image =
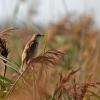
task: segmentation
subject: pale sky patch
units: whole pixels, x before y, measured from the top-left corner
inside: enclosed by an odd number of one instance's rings
[[[88,14],[89,11],[93,13],[94,14],[95,14],[96,21],[99,23],[100,23],[100,0],[64,0],[66,1],[62,0],[40,0],[39,6],[38,7],[38,11],[37,9],[38,13],[37,16],[34,16],[34,19],[31,19],[36,23],[43,23],[45,24],[49,22],[52,22],[57,20],[63,16],[68,12],[72,12],[74,11],[80,13],[84,13],[84,12]],[[29,16],[28,15],[28,8],[29,6],[32,2],[32,0],[26,0],[26,3],[23,3],[19,5],[17,5],[18,1],[19,0],[0,0],[0,22],[3,22],[3,20],[12,19],[13,17],[13,16],[16,6],[16,4],[19,8],[18,7],[17,17],[16,17],[19,22],[22,21],[27,21]]]

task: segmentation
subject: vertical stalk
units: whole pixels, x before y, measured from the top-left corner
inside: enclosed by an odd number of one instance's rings
[[[4,78],[6,76],[7,68],[6,64],[5,62],[4,73]]]

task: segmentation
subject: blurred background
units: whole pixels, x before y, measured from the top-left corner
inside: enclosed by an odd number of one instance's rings
[[[0,29],[1,31],[6,28],[12,27],[16,27],[15,31],[7,32],[8,36],[7,37],[6,35],[8,48],[10,52],[9,53],[9,58],[13,61],[20,65],[21,63],[21,55],[24,47],[27,42],[34,32],[42,32],[43,34],[47,34],[47,36],[40,43],[40,47],[43,48],[46,46],[47,49],[60,49],[66,52],[64,59],[61,64],[60,66],[63,68],[70,69],[74,67],[78,67],[82,66],[83,75],[86,71],[88,74],[90,70],[90,73],[93,66],[93,71],[98,71],[100,57],[99,59],[100,50],[99,52],[100,33],[99,29],[100,25],[100,15],[99,11],[100,7],[100,1],[98,0],[0,0]],[[44,49],[39,49],[39,53],[40,52]],[[100,72],[96,73],[96,74],[100,74],[98,73]],[[97,78],[98,75],[95,77]]]
[[[57,22],[59,20],[70,13],[75,14],[73,15],[86,14],[93,14],[90,16],[94,16],[94,18],[96,22],[96,24],[100,25],[100,12],[99,14],[100,5],[99,7],[100,1],[98,0],[66,0],[0,0],[0,24],[1,26],[6,23],[12,24],[11,23],[19,25],[25,25],[25,24],[30,22],[39,26],[48,26],[49,24]]]
[[[85,71],[87,73],[91,72],[90,68],[91,69],[95,72],[96,72],[97,76],[95,74],[95,78],[99,79],[98,75],[99,73],[98,66],[99,68],[99,63],[100,57],[99,59],[100,50],[99,52],[100,32],[99,28],[100,26],[100,15],[99,11],[100,7],[100,1],[98,0],[0,0],[0,28],[1,32],[4,29],[12,27],[16,27],[15,31],[8,32],[6,37],[7,41],[7,45],[9,50],[9,58],[10,60],[16,62],[19,66],[21,63],[21,55],[25,45],[30,38],[34,32],[42,32],[43,34],[47,34],[45,38],[40,42],[40,47],[39,52],[43,51],[44,47],[45,49],[45,44],[47,49],[59,49],[66,52],[64,58],[61,62],[61,68],[67,69],[71,69],[75,67],[80,67],[82,68],[83,76],[85,75]]]
[[[0,0],[0,31],[4,30],[4,29],[12,27],[16,27],[16,29],[12,31],[7,33],[7,36],[5,36],[7,40],[7,46],[9,51],[9,55],[8,58],[11,62],[17,64],[20,68],[21,62],[21,55],[25,46],[27,42],[31,37],[34,32],[42,32],[43,34],[47,34],[41,41],[39,47],[39,53],[40,53],[45,50],[43,49],[49,50],[53,49],[60,50],[64,52],[64,57],[60,61],[57,68],[58,72],[65,72],[72,69],[80,68],[80,72],[78,73],[77,78],[79,82],[82,80],[86,79],[88,75],[93,75],[92,79],[94,82],[100,80],[100,31],[99,26],[100,28],[100,0]],[[90,100],[99,100],[100,98],[100,88],[98,88],[98,90],[94,89],[97,94],[98,94],[99,98],[99,99],[94,98]],[[11,70],[8,69],[7,74],[10,77],[12,77]],[[57,72],[56,70],[53,74],[53,76],[56,76]],[[57,82],[55,77],[51,77],[56,81]],[[0,68],[3,69],[2,65]],[[91,99],[87,99],[85,100],[89,100]]]

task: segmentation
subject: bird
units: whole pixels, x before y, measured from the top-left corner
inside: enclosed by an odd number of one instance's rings
[[[44,36],[44,35],[40,33],[37,33],[33,34],[33,35],[29,41],[27,43],[23,51],[22,55],[22,59],[21,70],[19,71],[23,72],[25,69],[24,64],[28,64],[31,59],[31,58],[35,57],[37,50],[37,49],[39,42],[40,38]]]

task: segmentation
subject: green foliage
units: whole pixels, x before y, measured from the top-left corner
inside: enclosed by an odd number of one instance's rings
[[[12,84],[13,84],[11,80],[5,77],[0,75],[0,88],[1,86],[0,94],[0,100],[1,100],[1,98],[4,98],[9,89]]]
[[[5,77],[0,75],[0,83],[1,87],[6,87],[11,85],[12,83],[13,82],[9,79]]]

